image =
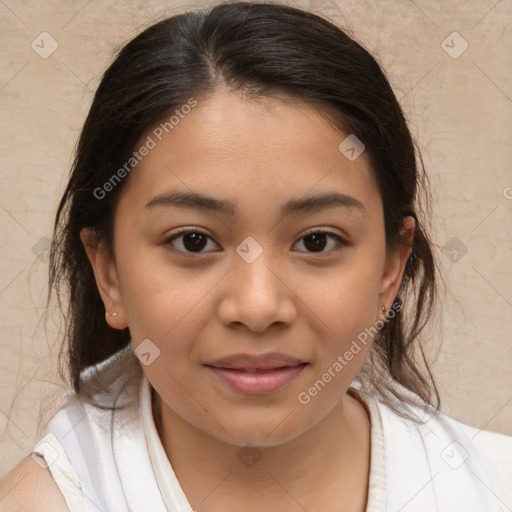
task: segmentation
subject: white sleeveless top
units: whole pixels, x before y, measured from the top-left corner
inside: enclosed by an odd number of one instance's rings
[[[69,400],[55,415],[49,423],[46,434],[31,452],[43,457],[70,510],[74,512],[187,512],[200,511],[200,504],[190,504],[182,489],[164,450],[153,420],[151,400],[152,388],[130,346],[84,373],[85,387],[100,404],[106,407],[116,404],[117,410],[102,409],[80,401],[71,392]],[[407,395],[413,405],[397,404],[406,412],[426,421],[422,425],[400,416],[375,397],[352,387],[349,392],[367,406],[371,422],[371,455],[367,512],[389,511],[396,512],[491,512],[512,511],[512,437],[475,429],[425,407],[415,395],[398,386],[403,394]]]

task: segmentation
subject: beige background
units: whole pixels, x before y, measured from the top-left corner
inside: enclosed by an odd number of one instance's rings
[[[512,359],[512,250],[512,64],[512,2],[505,0],[457,1],[304,1],[293,4],[307,6],[348,28],[379,59],[408,115],[411,128],[418,139],[433,184],[435,240],[448,291],[442,299],[442,315],[430,335],[432,354],[437,357],[433,367],[442,393],[444,411],[467,424],[512,435],[512,379],[509,366]],[[47,394],[57,389],[55,371],[58,346],[57,323],[44,321],[47,266],[47,246],[58,197],[62,192],[75,143],[100,77],[115,49],[150,23],[188,7],[205,6],[210,2],[144,1],[25,1],[0,0],[0,37],[3,50],[0,57],[0,224],[2,232],[0,249],[0,475],[27,454],[37,439],[38,408]],[[47,31],[59,46],[46,60],[31,48],[32,40],[40,53],[49,49],[49,38],[40,34]],[[464,42],[449,35],[456,30],[469,46],[459,57]]]

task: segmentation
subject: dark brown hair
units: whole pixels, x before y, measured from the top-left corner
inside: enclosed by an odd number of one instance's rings
[[[194,11],[168,18],[148,28],[123,47],[102,77],[80,137],[69,181],[57,211],[50,261],[50,290],[55,289],[60,303],[64,292],[67,305],[65,344],[69,377],[76,392],[82,389],[81,371],[104,360],[127,345],[130,339],[129,330],[115,331],[105,323],[105,310],[79,235],[82,228],[93,227],[99,240],[110,247],[114,213],[118,196],[127,179],[122,181],[100,199],[96,193],[131,156],[143,134],[192,98],[206,98],[220,87],[256,96],[278,95],[313,105],[345,133],[354,134],[365,144],[383,201],[387,247],[400,243],[403,218],[412,214],[417,220],[412,250],[395,305],[404,306],[382,329],[374,344],[369,359],[368,379],[379,389],[385,387],[396,395],[392,380],[381,377],[388,375],[429,403],[439,405],[439,396],[420,343],[419,336],[433,310],[436,293],[436,265],[417,196],[422,192],[429,206],[428,184],[420,154],[416,149],[401,108],[380,65],[364,48],[342,30],[321,17],[296,8],[268,3],[233,2],[219,5],[207,11]]]

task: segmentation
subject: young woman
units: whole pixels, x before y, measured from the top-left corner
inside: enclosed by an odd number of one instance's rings
[[[512,509],[512,438],[463,425],[440,412],[438,394],[423,356],[419,336],[432,313],[436,295],[436,266],[417,197],[426,191],[426,180],[400,107],[382,70],[370,54],[341,30],[317,16],[293,8],[269,4],[235,2],[166,19],[143,32],[123,48],[102,79],[83,129],[69,182],[58,209],[52,250],[50,284],[68,302],[66,342],[73,392],[52,419],[46,435],[2,483],[6,510],[196,512],[265,511],[498,511]]]

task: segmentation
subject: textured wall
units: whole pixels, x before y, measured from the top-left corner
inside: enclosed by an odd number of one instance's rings
[[[374,54],[386,70],[418,140],[433,185],[435,239],[447,289],[442,298],[442,315],[430,335],[435,374],[442,394],[444,411],[470,425],[512,434],[512,379],[509,367],[512,356],[512,268],[511,264],[512,214],[512,68],[510,57],[512,46],[512,2],[491,0],[446,2],[421,0],[347,1],[313,0],[294,3],[323,13],[347,28]],[[44,320],[48,241],[57,200],[62,191],[76,140],[97,83],[115,49],[152,21],[207,2],[143,1],[0,1],[0,35],[3,51],[0,56],[0,162],[0,224],[2,231],[0,247],[0,474],[28,453],[37,436],[38,411],[44,397],[56,389],[57,322]]]

